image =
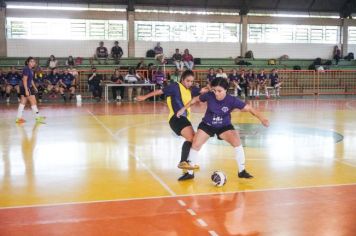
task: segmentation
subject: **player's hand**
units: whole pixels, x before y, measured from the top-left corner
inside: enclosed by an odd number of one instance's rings
[[[146,100],[145,96],[138,96],[137,95],[136,100],[140,102]]]
[[[261,121],[261,123],[264,125],[262,126],[269,127],[270,123],[269,125],[269,120],[265,118],[264,117]]]
[[[202,94],[206,93],[210,91],[209,87],[203,87],[202,89],[201,87],[200,93]]]
[[[185,110],[184,106],[183,108],[182,108],[177,112],[176,116],[179,118],[184,114]]]
[[[25,92],[25,96],[28,97],[29,97],[29,91],[27,89]]]

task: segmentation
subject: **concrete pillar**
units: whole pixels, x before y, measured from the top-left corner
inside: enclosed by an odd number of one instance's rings
[[[347,19],[343,19],[342,21],[341,32],[342,38],[341,45],[341,49],[342,57],[345,57],[348,53],[348,21]]]
[[[6,57],[7,55],[7,47],[6,30],[6,8],[2,7],[0,7],[0,56],[2,57]]]
[[[128,33],[127,31],[128,39],[128,57],[135,57],[135,24],[134,26],[135,18],[135,12],[133,11],[127,11],[127,26]]]
[[[241,36],[241,46],[240,50],[241,52],[241,56],[244,57],[244,56],[247,51],[247,46],[248,28],[248,19],[247,15],[242,15],[241,18]]]

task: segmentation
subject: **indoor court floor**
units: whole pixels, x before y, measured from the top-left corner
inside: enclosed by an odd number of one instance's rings
[[[61,235],[160,235],[165,236],[242,235],[246,236],[269,235],[297,236],[302,235],[356,235],[356,99],[351,97],[343,98],[326,98],[266,100],[250,101],[251,105],[263,112],[269,118],[271,126],[266,129],[249,113],[234,112],[232,118],[234,125],[240,133],[245,150],[247,170],[256,178],[250,179],[238,179],[233,147],[212,137],[200,152],[199,159],[200,170],[196,172],[195,179],[183,182],[176,181],[182,172],[177,166],[183,141],[170,130],[167,119],[168,110],[164,102],[90,104],[44,104],[39,106],[41,114],[47,117],[47,123],[36,125],[29,107],[25,109],[25,125],[15,125],[17,105],[0,104],[0,236],[32,235],[36,236]],[[226,175],[228,180],[225,186],[219,188],[212,185],[210,177],[214,170],[222,170]],[[196,129],[205,111],[204,103],[193,107],[192,122]]]

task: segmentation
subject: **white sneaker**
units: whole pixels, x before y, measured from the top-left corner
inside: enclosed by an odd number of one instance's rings
[[[121,100],[121,96],[117,96],[117,100]]]
[[[6,101],[8,104],[10,102],[10,98],[7,98]]]

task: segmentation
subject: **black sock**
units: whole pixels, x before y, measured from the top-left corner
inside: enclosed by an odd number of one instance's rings
[[[10,96],[10,94],[6,93],[6,98],[9,98]]]
[[[187,161],[189,155],[190,149],[192,145],[192,142],[186,141],[185,141],[182,146],[181,158],[180,162],[185,161]]]
[[[18,98],[22,97],[21,96],[20,93],[17,94]]]

